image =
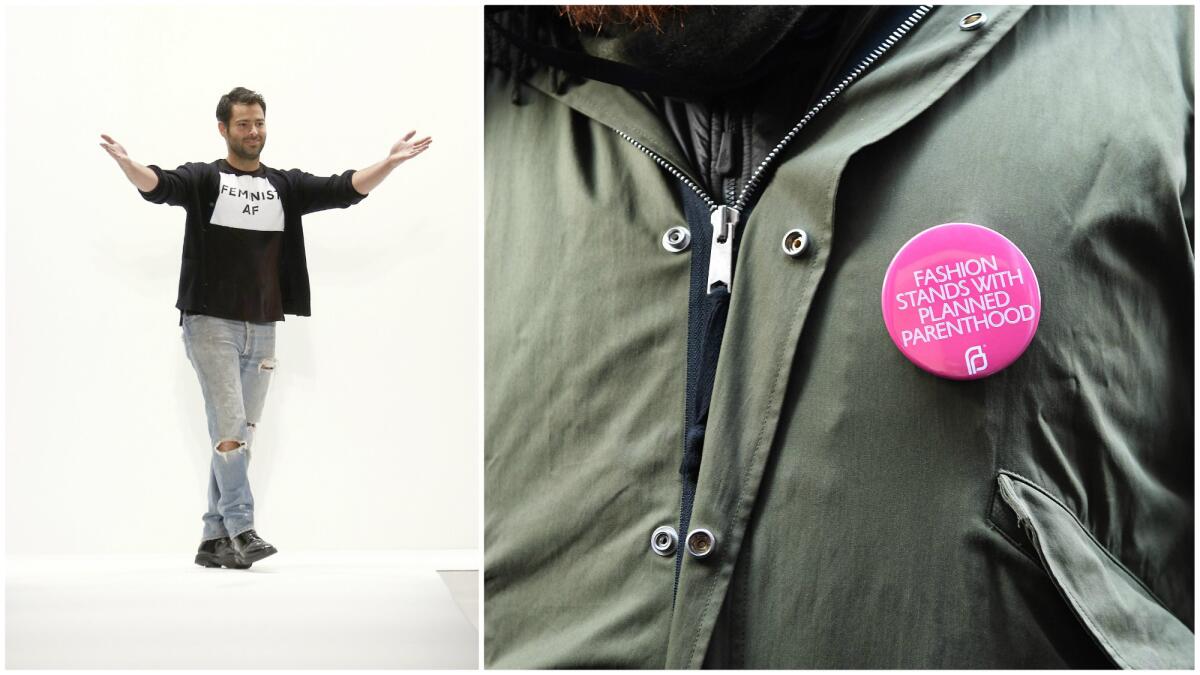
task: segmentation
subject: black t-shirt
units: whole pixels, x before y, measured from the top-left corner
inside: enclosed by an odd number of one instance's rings
[[[254,172],[241,171],[222,160],[218,163],[219,183],[217,194],[213,196],[212,218],[205,228],[205,275],[210,286],[208,307],[203,313],[222,318],[258,322],[278,321],[284,319],[279,269],[283,245],[284,213],[279,194],[266,177],[266,168],[261,166]]]

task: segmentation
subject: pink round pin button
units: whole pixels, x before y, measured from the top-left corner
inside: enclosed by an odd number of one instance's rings
[[[1026,350],[1036,332],[1041,312],[1040,290],[1034,271],[1022,251],[1004,236],[984,226],[966,223],[947,223],[927,229],[913,237],[898,251],[887,270],[882,289],[882,312],[889,336],[904,355],[919,367],[941,377],[962,380],[984,378],[1010,365]]]

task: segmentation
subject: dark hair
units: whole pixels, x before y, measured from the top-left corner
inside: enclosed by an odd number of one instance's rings
[[[247,105],[258,104],[262,109],[265,116],[266,110],[266,104],[261,94],[242,87],[236,87],[220,98],[216,111],[216,118],[227,125],[230,124],[233,104],[240,104]]]

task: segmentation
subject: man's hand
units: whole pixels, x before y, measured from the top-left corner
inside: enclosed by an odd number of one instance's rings
[[[387,160],[394,167],[418,155],[426,150],[430,145],[432,141],[431,137],[427,137],[414,141],[411,140],[416,132],[414,130],[407,133],[402,139],[392,146]]]
[[[122,145],[117,142],[110,136],[106,134],[101,134],[101,138],[105,141],[99,144],[118,164],[129,180],[142,192],[151,192],[158,185],[158,178],[154,171],[132,160]]]
[[[100,146],[105,149],[108,154],[121,165],[129,161],[128,154],[121,144],[117,142],[111,137],[106,134],[101,134],[101,137],[105,142],[100,143]]]
[[[415,130],[409,132],[400,140],[393,145],[386,159],[363,169],[356,171],[352,176],[352,184],[355,190],[361,194],[366,195],[383,181],[391,171],[404,162],[424,152],[432,143],[431,137],[426,137],[413,141],[412,137],[416,134]]]

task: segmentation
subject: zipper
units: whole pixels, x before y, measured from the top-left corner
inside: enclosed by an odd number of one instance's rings
[[[750,174],[738,195],[738,179],[725,180],[715,188],[722,192],[720,204],[684,172],[660,155],[619,129],[614,131],[682,183],[684,209],[689,222],[699,227],[704,208],[708,209],[712,233],[706,271],[702,251],[693,252],[689,301],[689,320],[687,382],[684,410],[684,434],[681,467],[681,499],[679,517],[679,545],[676,552],[672,607],[677,595],[684,556],[706,433],[708,412],[730,299],[735,246],[739,229],[766,174],[786,147],[805,126],[909,32],[931,11],[932,6],[922,5],[901,21],[872,51],[866,53],[824,97],[811,108],[771,150]],[[695,202],[686,193],[690,190],[700,202]]]
[[[712,239],[706,292],[710,295],[722,286],[729,290],[731,286],[733,251],[733,244],[741,212],[735,208],[723,204],[712,209],[710,215],[710,223],[712,227]]]
[[[872,51],[859,62],[856,67],[819,101],[806,114],[772,149],[755,169],[736,198],[732,198],[733,190],[727,190],[724,204],[719,204],[683,172],[660,155],[621,130],[614,130],[618,135],[655,161],[662,168],[681,181],[707,204],[711,210],[710,220],[713,226],[713,236],[710,257],[707,293],[711,294],[722,285],[731,292],[733,247],[740,218],[758,189],[765,174],[786,147],[810,121],[834,100],[919,23],[933,8],[929,5],[921,5]]]

